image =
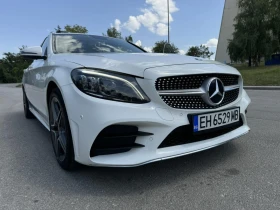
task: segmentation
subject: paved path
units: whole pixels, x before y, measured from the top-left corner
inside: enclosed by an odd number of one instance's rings
[[[280,208],[280,91],[248,91],[253,102],[248,113],[249,123],[252,129],[250,134],[240,139],[214,149],[192,155],[135,168],[100,168],[80,167],[77,171],[69,173],[62,170],[57,164],[53,154],[49,133],[45,129],[37,120],[26,120],[23,115],[22,96],[21,89],[10,86],[0,85],[0,209],[53,209],[57,210],[64,209],[174,209],[198,209],[217,210],[238,209],[267,210]]]

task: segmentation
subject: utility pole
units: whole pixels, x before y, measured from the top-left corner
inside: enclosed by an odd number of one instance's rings
[[[169,13],[169,0],[167,0],[168,14],[168,44],[170,44],[170,26]]]

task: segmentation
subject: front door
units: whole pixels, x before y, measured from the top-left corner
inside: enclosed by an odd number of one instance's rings
[[[44,68],[49,65],[48,64],[48,59],[44,60],[45,59],[37,59],[39,60],[35,60],[32,64],[32,68],[29,73],[30,73],[30,77],[32,78],[31,86],[32,85],[31,95],[32,101],[30,98],[30,101],[36,110],[47,123],[49,121],[48,120],[45,107],[46,102],[43,100],[45,97],[45,89],[46,75],[44,72]],[[41,45],[42,49],[42,53],[47,56],[48,45],[49,41],[48,36]]]

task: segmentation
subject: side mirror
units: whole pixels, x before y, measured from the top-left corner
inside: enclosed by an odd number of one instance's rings
[[[25,58],[34,60],[39,59],[46,59],[47,57],[42,55],[42,48],[40,46],[36,46],[34,47],[29,47],[22,50],[21,50],[20,54]]]

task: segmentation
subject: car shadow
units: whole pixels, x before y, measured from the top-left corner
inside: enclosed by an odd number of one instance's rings
[[[9,112],[6,116],[6,126],[13,126],[13,130],[7,132],[8,139],[7,144],[13,152],[11,156],[14,169],[13,174],[15,180],[19,180],[26,183],[27,186],[41,188],[50,193],[55,192],[65,196],[74,194],[98,196],[118,196],[135,194],[140,195],[150,190],[167,186],[179,186],[185,183],[192,186],[197,183],[188,183],[194,181],[199,182],[199,178],[204,176],[214,167],[219,175],[222,163],[233,157],[238,149],[238,145],[234,143],[230,143],[202,152],[182,157],[154,163],[134,168],[110,168],[78,166],[76,170],[69,172],[62,170],[56,162],[53,152],[49,133],[38,120],[26,120],[22,111]],[[216,175],[212,175],[214,179]]]

